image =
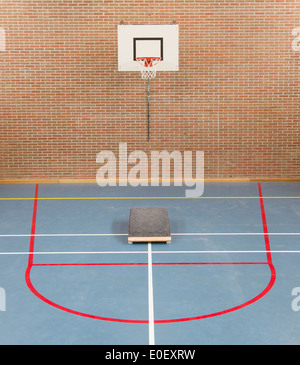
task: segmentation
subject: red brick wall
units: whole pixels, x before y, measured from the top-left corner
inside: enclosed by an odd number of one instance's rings
[[[98,166],[96,156],[101,150],[111,150],[117,154],[120,141],[128,143],[128,151],[141,150],[150,155],[151,150],[205,151],[205,178],[300,178],[299,156],[300,92],[300,53],[292,50],[292,30],[300,25],[300,0],[273,1],[153,0],[149,1],[87,0],[60,1],[52,0],[2,0],[0,4],[0,27],[6,31],[6,51],[0,51],[1,83],[0,118],[1,122],[0,179],[95,179]],[[146,82],[135,72],[119,72],[117,66],[117,26],[122,20],[127,24],[172,24],[174,19],[179,26],[180,51],[179,72],[160,72],[151,83],[151,141],[147,142],[147,121]]]

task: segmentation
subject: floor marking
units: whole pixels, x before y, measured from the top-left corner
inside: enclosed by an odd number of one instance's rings
[[[146,251],[48,251],[42,252],[34,251],[34,255],[58,255],[63,254],[61,255],[68,254],[117,254],[145,254],[148,252]],[[0,252],[0,255],[21,255],[32,254],[29,252],[24,252],[18,251],[20,252]]]
[[[31,265],[33,266],[136,266],[134,265],[140,266],[144,266],[148,265],[148,262],[123,263],[119,263],[114,262],[110,263],[39,263]],[[268,262],[159,262],[157,263],[152,263],[153,267],[155,265],[212,265],[268,265]]]
[[[97,263],[38,263],[31,265],[34,266],[136,266],[134,265],[141,266],[145,266],[149,264],[146,262],[123,263],[124,262],[120,263],[112,262],[113,263],[108,262],[104,263],[100,263],[96,262]]]
[[[33,262],[34,243],[35,239],[36,222],[37,210],[37,206],[38,190],[39,186],[40,185],[36,184],[35,189],[35,193],[33,211],[32,221],[31,232],[30,243],[28,259],[28,264],[27,269],[31,267]],[[26,270],[26,275],[25,273],[26,278],[29,271],[30,270]]]
[[[101,236],[126,236],[129,234],[127,233],[116,234],[104,233],[78,233],[59,233],[57,234],[34,234],[35,237],[82,237]],[[33,235],[29,234],[1,234],[0,237],[30,237]]]
[[[265,235],[265,233],[261,232],[225,232],[221,233],[217,232],[200,232],[198,233],[174,233],[170,235],[175,236],[223,236],[235,236],[254,235]],[[300,235],[300,232],[285,232],[287,233],[281,232],[276,232],[272,233],[268,233],[268,235]]]
[[[272,253],[300,253],[300,250],[272,250],[268,251],[264,250],[245,250],[247,251],[239,250],[208,250],[204,251],[153,251],[151,252],[156,254],[163,253],[168,254],[175,253],[180,254],[185,253],[183,254],[194,253],[206,253],[204,254],[210,253],[208,254],[215,253],[219,253],[217,254],[224,253]]]
[[[36,200],[34,199],[41,200],[99,200],[97,199],[104,200],[125,200],[148,199],[260,199],[260,196],[214,196],[202,197],[204,196],[196,197],[174,196],[150,197],[145,197],[40,197],[36,198],[30,197],[26,198],[22,197],[10,198],[1,197],[0,200]],[[264,199],[300,199],[300,196],[264,196]]]
[[[151,243],[148,243],[148,309],[149,313],[148,317],[149,325],[149,345],[155,345],[154,324],[154,311],[153,290],[153,283],[152,264],[152,260]]]
[[[272,250],[268,251],[264,250],[208,250],[200,251],[195,250],[191,251],[152,251],[152,254],[212,254],[223,254],[232,253],[237,254],[242,253],[247,254],[256,253],[260,253],[264,254],[269,253],[300,253],[300,250]],[[147,251],[52,251],[42,252],[34,251],[34,255],[60,255],[71,254],[69,255],[76,254],[147,254]],[[25,252],[18,251],[20,252],[0,252],[0,255],[32,255],[32,253],[27,251]]]
[[[49,234],[0,234],[0,237],[29,237],[33,236],[38,237],[91,237],[96,236],[102,237],[109,236],[128,236],[128,233],[122,233],[118,234],[112,233],[63,233]],[[242,236],[260,235],[264,236],[266,234],[263,232],[222,232],[224,233],[216,232],[199,232],[197,233],[172,233],[171,236]],[[269,231],[268,235],[278,236],[293,235],[300,235],[300,232],[276,232],[270,233]]]
[[[151,243],[148,244],[148,251],[143,252],[139,251],[136,253],[143,253],[148,255],[148,273],[148,293],[149,319],[146,321],[137,321],[113,319],[111,318],[98,317],[77,312],[61,306],[50,301],[45,298],[35,290],[30,280],[30,269],[34,266],[32,260],[33,254],[37,254],[34,250],[35,227],[37,196],[35,197],[33,219],[29,252],[26,252],[29,258],[25,276],[27,285],[32,292],[47,303],[54,306],[59,309],[65,310],[74,314],[86,316],[93,318],[108,320],[132,322],[137,323],[148,323],[149,327],[149,344],[154,344],[154,323],[165,323],[185,321],[212,317],[234,311],[244,307],[256,301],[261,298],[272,288],[275,278],[276,273],[272,268],[271,253],[268,240],[268,233],[264,211],[262,195],[258,198],[260,199],[264,232],[266,246],[266,250],[256,251],[198,251],[198,253],[225,253],[232,252],[236,253],[257,252],[265,254],[267,251],[268,264],[271,270],[271,278],[267,287],[258,295],[247,302],[232,308],[202,316],[194,317],[163,320],[154,320],[153,297],[153,285],[152,268],[154,264],[152,262],[152,253],[163,253],[162,251],[152,251]],[[293,252],[291,251],[272,251],[272,253],[281,252]],[[133,251],[128,251],[126,252],[122,251],[118,253],[133,253]],[[175,251],[164,251],[168,254],[177,252]],[[101,253],[96,251],[97,252],[82,252],[85,253]],[[196,251],[187,251],[187,253],[193,253]],[[117,253],[115,250],[110,253]],[[182,253],[185,251],[176,251],[178,252]],[[70,252],[65,252],[66,254],[70,254]],[[100,252],[104,254],[109,252]],[[72,252],[77,254],[80,252]],[[48,253],[53,255],[53,252]],[[44,255],[47,252],[43,252]],[[60,255],[62,252],[58,252]]]

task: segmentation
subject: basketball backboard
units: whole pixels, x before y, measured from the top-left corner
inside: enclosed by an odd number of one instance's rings
[[[118,71],[141,71],[141,66],[136,62],[136,58],[141,57],[160,57],[161,61],[156,67],[158,71],[178,71],[179,67],[178,60],[178,25],[175,24],[171,25],[118,25]]]

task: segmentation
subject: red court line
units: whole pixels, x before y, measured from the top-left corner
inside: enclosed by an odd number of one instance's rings
[[[34,264],[31,266],[103,266],[119,266],[144,265],[149,265],[146,263],[42,263],[38,264]]]
[[[29,254],[28,267],[31,267],[33,263],[33,259],[34,245],[35,238],[36,220],[37,208],[38,188],[38,184],[36,184],[35,191],[34,204],[33,209],[33,213],[31,231],[30,246],[29,250]]]
[[[34,244],[36,223],[37,208],[38,188],[38,184],[36,184],[34,205],[33,210],[32,224],[31,231],[31,237],[30,241],[29,254],[28,265],[25,274],[25,280],[28,287],[34,295],[36,295],[39,299],[52,306],[58,309],[77,315],[85,317],[99,320],[103,320],[116,322],[131,323],[146,323],[150,322],[147,320],[130,320],[114,318],[103,317],[84,313],[76,311],[66,307],[64,307],[56,303],[51,301],[42,295],[36,290],[31,281],[30,274],[31,270],[33,266]]]
[[[272,262],[272,258],[270,250],[270,245],[268,233],[267,223],[264,206],[261,185],[262,184],[258,183],[258,187],[260,200],[261,213],[263,226],[264,234],[265,245],[267,253],[267,259],[271,274],[271,278],[266,288],[260,293],[255,297],[248,301],[237,306],[221,311],[205,315],[185,318],[172,319],[168,320],[157,320],[153,322],[157,323],[170,323],[187,321],[204,319],[222,315],[241,309],[257,301],[266,295],[270,291],[274,284],[276,279],[276,272]]]
[[[214,317],[235,311],[245,307],[255,302],[260,299],[268,293],[274,285],[276,278],[276,272],[272,262],[268,232],[262,192],[260,183],[258,183],[260,202],[265,244],[267,256],[267,263],[191,263],[155,263],[152,265],[171,265],[178,264],[182,265],[193,264],[203,264],[207,265],[214,264],[221,264],[225,265],[232,264],[268,264],[271,272],[271,277],[269,283],[265,289],[255,297],[248,301],[237,306],[221,311],[204,315],[192,317],[174,319],[160,320],[155,320],[154,323],[170,323],[188,321]],[[73,314],[95,319],[102,320],[127,323],[149,323],[149,320],[129,320],[114,318],[102,317],[88,314],[70,309],[53,302],[41,295],[34,287],[30,278],[30,273],[32,266],[61,265],[61,264],[33,264],[34,244],[36,221],[38,188],[38,183],[36,186],[31,232],[28,266],[26,270],[25,277],[26,283],[30,290],[40,299],[48,304],[53,306],[59,309]],[[132,265],[149,265],[146,263],[129,263]],[[111,264],[101,264],[104,265],[116,265],[116,263]],[[119,265],[129,265],[125,263],[119,263]],[[73,264],[63,264],[64,265],[75,265]],[[80,264],[74,264],[77,265],[82,265]]]
[[[264,206],[263,199],[261,184],[259,183],[258,182],[258,186],[260,201],[261,211],[263,227],[265,244],[267,255],[267,259],[269,264],[273,266],[272,262],[272,258],[270,250],[270,245],[268,231],[266,217]]]
[[[152,263],[153,267],[155,265],[268,265],[268,262],[164,262],[160,263]],[[41,263],[37,264],[33,264],[32,266],[126,266],[143,265],[147,266],[149,264],[147,263]]]

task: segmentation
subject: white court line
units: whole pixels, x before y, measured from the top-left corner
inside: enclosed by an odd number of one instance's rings
[[[153,286],[152,264],[152,260],[151,243],[148,243],[148,311],[149,331],[149,345],[155,345],[154,326],[154,315]]]
[[[98,237],[105,236],[128,236],[128,233],[122,233],[118,234],[112,233],[63,233],[49,234],[35,234],[34,235],[28,234],[0,234],[0,237],[29,237],[33,236],[38,237],[85,237],[100,236]],[[237,236],[266,235],[262,232],[226,232],[222,233],[218,232],[201,232],[197,233],[172,233],[171,236]],[[273,236],[280,235],[300,235],[300,232],[268,232],[268,235],[275,235]]]
[[[123,234],[115,234],[103,233],[105,234],[97,233],[59,233],[55,234],[9,234],[1,234],[0,237],[29,237],[33,236],[38,237],[77,237],[83,237],[88,236],[86,237],[93,236],[125,236],[129,235],[125,233]]]
[[[171,235],[174,236],[204,236],[208,235],[215,236],[233,236],[238,235],[236,236],[253,235],[265,235],[265,233],[263,232],[257,232],[259,233],[251,232],[226,232],[222,233],[216,232],[209,233],[209,232],[203,232],[199,233],[175,233]],[[288,233],[280,232],[276,232],[272,233],[268,232],[268,235],[300,235],[300,232],[286,232]]]
[[[147,251],[48,251],[42,252],[36,251],[32,252],[26,251],[28,252],[0,252],[0,255],[26,255],[30,254],[39,255],[49,255],[54,254],[52,255],[60,254],[64,255],[65,254],[147,254]]]
[[[192,251],[152,251],[152,254],[189,254],[189,253],[193,254],[197,253],[202,254],[211,254],[216,253],[220,254],[225,253],[223,254],[232,253],[264,253],[262,254],[269,253],[300,253],[300,250],[268,250],[270,251],[262,250],[202,250],[204,251],[198,250],[194,250]],[[147,254],[147,251],[65,251],[67,252],[61,251],[54,251],[40,252],[36,251],[32,252],[27,251],[25,252],[0,252],[0,255],[27,255],[31,254],[38,255],[48,255],[81,254]]]

